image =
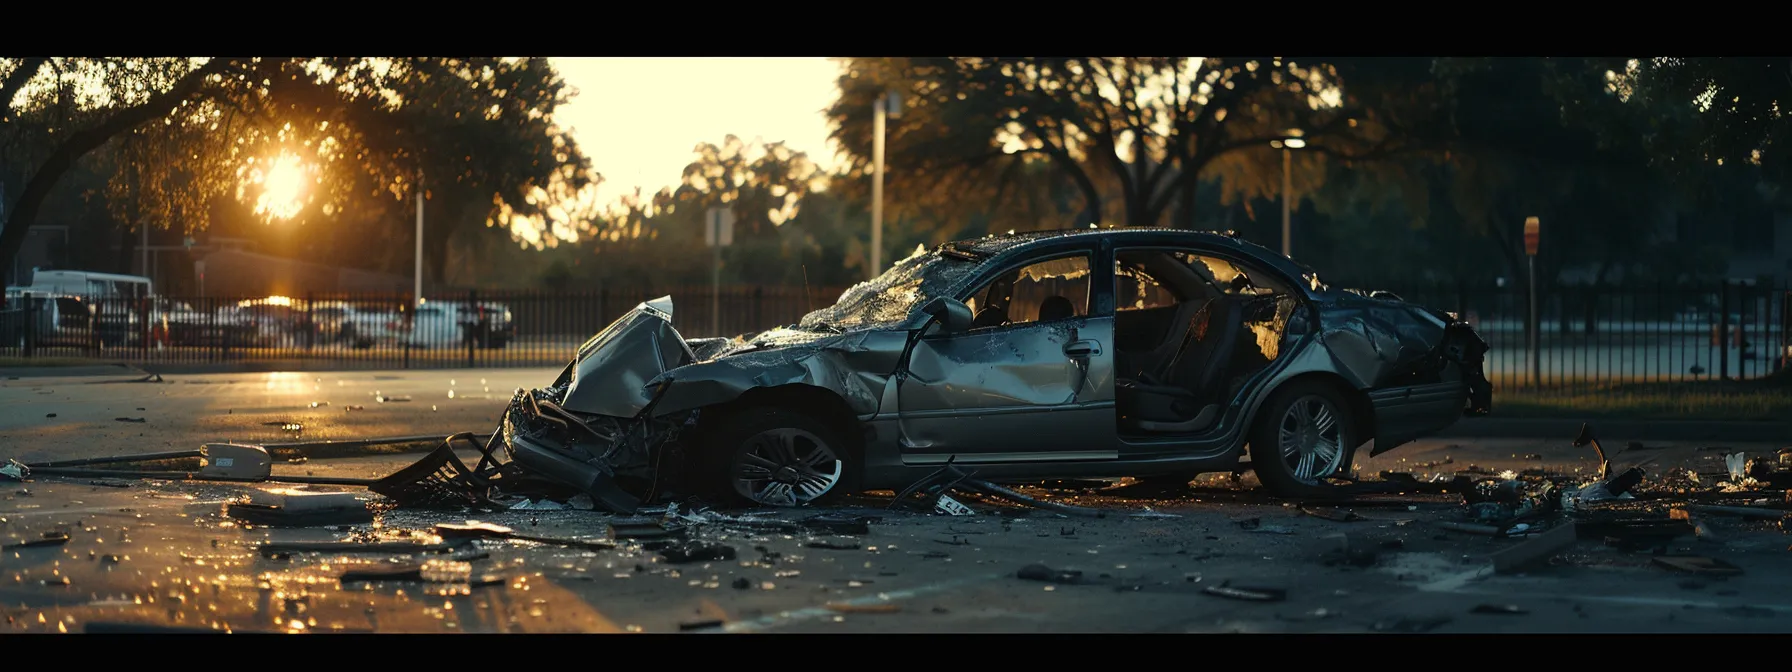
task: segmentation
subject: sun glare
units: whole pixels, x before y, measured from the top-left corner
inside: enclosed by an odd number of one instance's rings
[[[297,215],[309,202],[310,186],[315,180],[315,169],[293,154],[282,154],[265,169],[256,171],[252,180],[262,188],[255,207],[255,212],[277,219],[289,219]]]

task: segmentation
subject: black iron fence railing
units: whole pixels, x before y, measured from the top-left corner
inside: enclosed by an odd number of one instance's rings
[[[769,286],[724,287],[717,296],[706,287],[613,287],[581,292],[479,292],[434,296],[414,310],[403,295],[332,294],[270,299],[157,297],[152,299],[11,298],[0,316],[0,358],[85,358],[152,363],[291,362],[313,368],[434,368],[560,366],[570,359],[578,346],[636,304],[668,294],[675,299],[675,326],[687,337],[731,335],[794,323],[810,310],[833,303],[842,289]],[[1476,326],[1492,348],[1487,360],[1487,374],[1499,389],[1573,389],[1617,383],[1757,378],[1792,366],[1792,288],[1735,283],[1699,285],[1556,287],[1539,294],[1535,345],[1532,349],[1527,291],[1516,287],[1434,285],[1387,288],[1403,299],[1454,312]]]
[[[481,292],[428,296],[420,306],[412,307],[407,296],[384,294],[313,294],[297,297],[158,297],[151,299],[12,298],[0,319],[0,357],[47,358],[86,358],[149,363],[297,362],[346,368],[433,368],[559,366],[569,361],[578,346],[639,303],[668,295],[675,297],[674,323],[686,337],[733,335],[796,322],[811,309],[833,303],[842,288],[724,287],[718,295],[709,288],[607,288],[583,292]]]

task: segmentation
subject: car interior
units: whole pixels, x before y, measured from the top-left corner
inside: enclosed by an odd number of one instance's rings
[[[1213,426],[1220,416],[1230,389],[1225,377],[1241,349],[1257,352],[1256,338],[1246,323],[1256,298],[1276,293],[1274,288],[1260,287],[1245,270],[1221,259],[1168,250],[1128,250],[1116,254],[1116,333],[1117,399],[1122,433],[1180,434],[1201,432]]]
[[[999,277],[970,296],[966,303],[974,315],[972,330],[1009,325],[1069,319],[1087,314],[1089,291],[1089,257],[1084,254],[1043,261],[1020,268]]]

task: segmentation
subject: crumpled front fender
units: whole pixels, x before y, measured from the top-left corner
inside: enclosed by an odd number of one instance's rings
[[[854,413],[863,416],[878,412],[882,389],[900,349],[903,336],[900,332],[857,332],[802,345],[738,353],[668,371],[648,383],[649,389],[665,385],[663,393],[651,411],[656,417],[731,401],[752,389],[796,385],[808,385],[828,390],[840,396]]]

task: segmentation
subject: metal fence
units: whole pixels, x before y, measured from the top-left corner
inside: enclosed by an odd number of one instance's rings
[[[710,287],[612,288],[573,293],[479,292],[433,297],[413,312],[403,296],[324,294],[271,300],[160,297],[152,300],[106,300],[87,303],[66,299],[35,299],[0,316],[0,357],[76,357],[146,363],[256,362],[312,368],[428,368],[561,366],[572,357],[576,347],[639,302],[670,294],[675,300],[675,326],[688,337],[732,335],[795,322],[810,309],[831,304],[843,289],[770,286],[725,287],[713,302]],[[1527,331],[1529,307],[1525,290],[1514,287],[1439,285],[1388,288],[1405,299],[1457,313],[1476,326],[1491,346],[1487,374],[1499,389],[1582,389],[1616,383],[1757,378],[1787,367],[1792,329],[1792,294],[1787,288],[1731,283],[1696,285],[1552,288],[1540,294],[1534,361]]]
[[[1537,301],[1536,348],[1531,347],[1529,293],[1522,288],[1457,285],[1436,285],[1390,288],[1403,299],[1454,312],[1475,326],[1491,347],[1487,360],[1488,375],[1498,389],[1572,390],[1626,383],[1759,378],[1787,367],[1792,329],[1792,292],[1785,287],[1730,282],[1641,286],[1565,286],[1540,290]]]
[[[724,287],[718,295],[709,288],[606,288],[582,292],[471,292],[427,297],[421,306],[410,307],[408,296],[387,294],[313,294],[300,297],[104,299],[42,298],[9,299],[9,310],[0,316],[0,357],[22,357],[26,361],[58,358],[91,358],[138,363],[201,364],[240,362],[331,368],[446,368],[560,366],[570,360],[578,346],[640,302],[669,295],[674,298],[674,324],[686,337],[733,335],[796,322],[812,308],[831,304],[844,289],[767,286]]]

